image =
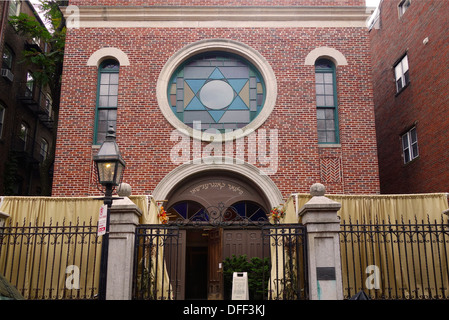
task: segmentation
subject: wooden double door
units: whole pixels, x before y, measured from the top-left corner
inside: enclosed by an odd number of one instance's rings
[[[260,229],[236,229],[216,228],[204,227],[206,228],[186,229],[179,230],[179,241],[176,248],[172,247],[166,258],[176,261],[176,263],[170,263],[171,268],[168,270],[173,290],[176,290],[176,298],[180,300],[200,300],[204,299],[213,300],[222,300],[224,296],[223,269],[223,261],[228,257],[237,256],[245,254],[249,257],[263,257],[262,232]]]

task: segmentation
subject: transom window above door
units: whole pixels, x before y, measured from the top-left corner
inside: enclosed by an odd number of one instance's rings
[[[263,78],[255,67],[245,59],[234,54],[223,52],[209,52],[204,54],[199,54],[188,60],[175,71],[170,80],[167,90],[168,98],[171,109],[178,119],[189,127],[201,130],[215,129],[222,133],[227,129],[232,130],[243,128],[256,118],[263,108],[265,99],[265,84]],[[195,122],[201,123],[201,127],[196,127]]]

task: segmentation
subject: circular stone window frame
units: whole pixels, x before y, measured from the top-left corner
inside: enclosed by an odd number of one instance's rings
[[[157,99],[159,107],[164,116],[172,126],[187,135],[195,139],[206,141],[223,142],[244,137],[252,133],[264,123],[273,111],[276,104],[277,94],[277,83],[275,73],[266,59],[257,51],[245,44],[235,41],[223,39],[214,39],[212,40],[202,40],[188,45],[181,49],[171,56],[162,69],[157,82],[156,91]],[[249,62],[258,70],[264,81],[265,85],[265,102],[263,107],[259,114],[251,122],[241,129],[218,134],[214,134],[197,130],[185,124],[180,120],[176,116],[171,109],[168,98],[167,91],[170,80],[174,72],[187,60],[197,55],[215,51],[231,53],[241,57]]]

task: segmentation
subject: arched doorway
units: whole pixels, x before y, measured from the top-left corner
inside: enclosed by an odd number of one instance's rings
[[[270,202],[260,187],[252,181],[240,175],[223,170],[211,170],[194,174],[178,182],[167,195],[165,207],[169,217],[169,224],[175,225],[180,228],[180,236],[181,242],[178,248],[177,258],[181,260],[177,278],[181,280],[177,295],[180,299],[223,299],[223,260],[234,255],[246,255],[250,258],[255,257],[262,257],[263,253],[260,225],[268,223],[267,217],[270,207]]]

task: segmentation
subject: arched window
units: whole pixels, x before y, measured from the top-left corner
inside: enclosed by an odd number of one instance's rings
[[[100,64],[98,76],[97,95],[96,120],[94,142],[96,144],[101,144],[105,139],[107,132],[109,126],[113,126],[116,131],[118,99],[119,63],[114,60],[106,60]]]
[[[338,126],[338,112],[337,107],[338,103],[337,98],[336,75],[336,71],[334,63],[327,59],[318,59],[315,64],[316,93],[317,117],[318,143],[339,143]]]
[[[175,221],[179,219],[185,220],[198,221],[207,221],[208,217],[205,215],[205,211],[204,207],[200,204],[194,201],[183,201],[175,204],[167,210],[170,220]]]
[[[228,220],[247,220],[257,222],[268,221],[267,214],[263,208],[259,205],[253,202],[247,201],[241,201],[236,203],[229,207],[235,215],[230,215],[224,218]]]
[[[224,207],[222,203],[216,206],[204,207],[200,204],[194,201],[182,201],[175,204],[168,209],[167,212],[171,223],[175,223],[180,221],[184,223],[194,223],[210,221],[214,223],[236,223],[244,221],[259,222],[267,222],[267,214],[261,206],[251,201],[240,201],[228,207]]]

